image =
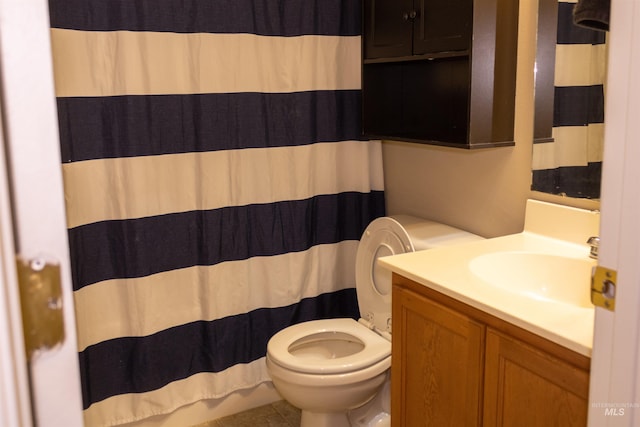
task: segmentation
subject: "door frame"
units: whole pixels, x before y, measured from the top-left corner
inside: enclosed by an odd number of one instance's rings
[[[22,327],[22,323],[15,259],[15,249],[9,185],[7,172],[1,110],[0,102],[0,380],[0,426],[17,426],[32,427],[32,422],[29,384]]]
[[[25,260],[40,258],[58,263],[61,271],[63,316],[65,327],[65,341],[55,349],[37,353],[28,365],[29,369],[31,411],[34,424],[40,427],[58,426],[79,427],[83,425],[81,392],[73,299],[60,153],[57,112],[55,97],[51,51],[49,15],[47,0],[0,0],[0,70],[3,134],[6,163],[0,165],[7,178],[12,221],[2,218],[3,239],[13,234],[14,252],[3,253],[3,266],[5,270],[5,289],[10,289],[12,294],[17,291],[15,271],[15,253]],[[24,379],[22,373],[14,384],[17,394],[12,404],[12,412],[24,417]],[[17,373],[25,367],[17,354],[13,361]],[[19,311],[14,295],[10,301],[5,301],[11,309]],[[15,335],[22,326],[11,323],[11,333],[16,343]]]

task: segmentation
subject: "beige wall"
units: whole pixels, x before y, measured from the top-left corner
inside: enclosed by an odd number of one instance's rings
[[[456,149],[403,142],[383,141],[383,154],[387,208],[388,214],[405,213],[432,219],[465,229],[486,237],[492,237],[520,232],[523,228],[525,204],[529,197],[589,208],[593,202],[585,204],[579,201],[552,197],[530,191],[533,124],[533,67],[535,60],[535,37],[537,22],[537,1],[520,1],[518,61],[516,91],[515,146],[475,150]]]

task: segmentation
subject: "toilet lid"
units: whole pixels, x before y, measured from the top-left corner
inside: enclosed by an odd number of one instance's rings
[[[358,246],[356,258],[356,288],[361,317],[372,324],[380,331],[391,332],[391,272],[377,265],[376,260],[380,257],[410,252],[414,252],[414,246],[405,228],[396,220],[390,217],[380,217],[371,222],[365,230]]]

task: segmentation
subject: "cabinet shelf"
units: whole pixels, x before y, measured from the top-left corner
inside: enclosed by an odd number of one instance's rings
[[[417,135],[396,133],[387,135],[383,134],[368,134],[367,137],[371,139],[418,143],[445,147],[458,148],[462,148],[471,150],[487,148],[493,148],[513,146],[515,145],[515,141],[497,141],[482,143],[476,143],[471,145],[453,141],[448,141],[433,139],[425,139],[424,135],[418,134]]]
[[[407,56],[387,57],[364,59],[363,63],[366,65],[369,64],[373,64],[395,62],[420,61],[428,60],[428,61],[445,58],[468,57],[470,53],[469,50],[464,50],[460,51],[453,51],[441,52]]]

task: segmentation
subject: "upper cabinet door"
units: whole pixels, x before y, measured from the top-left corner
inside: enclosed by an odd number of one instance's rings
[[[441,52],[468,50],[470,46],[473,18],[473,0],[448,0],[444,1],[422,0],[414,0],[414,7],[416,15],[413,28],[413,54],[416,55]]]
[[[364,57],[367,59],[406,56],[412,55],[413,18],[416,14],[413,5],[413,0],[364,0],[364,26],[365,36]]]

